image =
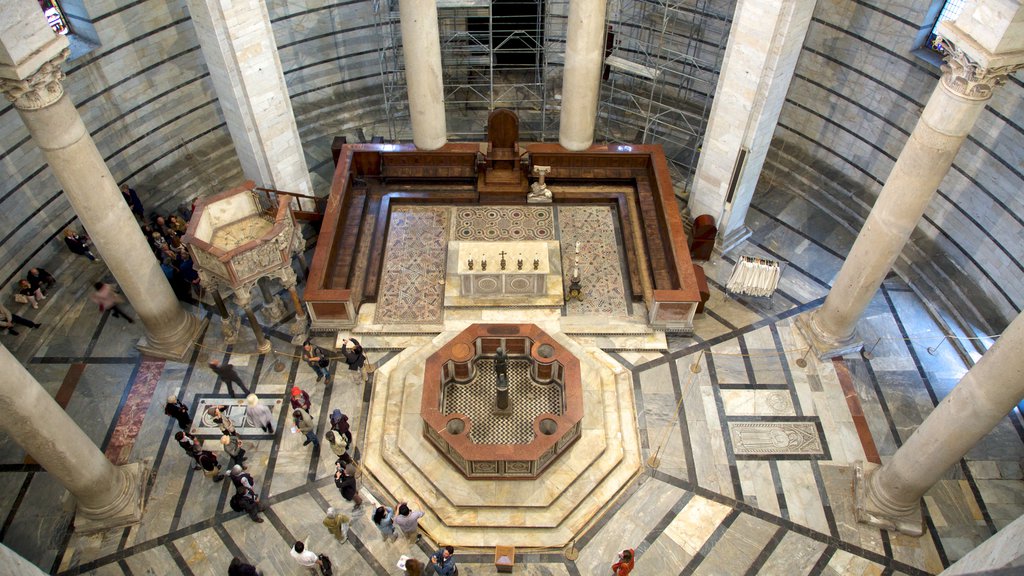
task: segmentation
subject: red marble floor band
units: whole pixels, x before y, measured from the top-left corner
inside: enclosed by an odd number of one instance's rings
[[[867,461],[876,464],[881,464],[880,458],[863,411],[859,397],[854,386],[852,376],[843,358],[835,356],[832,360],[842,389]]]
[[[105,451],[106,456],[112,463],[120,465],[126,463],[150,405],[165,364],[164,360],[143,357],[126,400],[120,412],[118,420],[110,440]]]

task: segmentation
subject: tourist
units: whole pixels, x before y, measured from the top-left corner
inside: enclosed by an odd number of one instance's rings
[[[260,576],[260,575],[255,566],[244,562],[237,557],[234,556],[228,568],[228,576]]]
[[[258,495],[251,489],[243,487],[237,490],[235,495],[231,499],[229,503],[233,510],[241,512],[246,512],[255,523],[262,523],[265,521],[258,515],[262,509]]]
[[[423,572],[423,563],[415,558],[408,558],[404,564],[404,568],[407,576],[422,576]]]
[[[230,471],[230,479],[237,492],[243,488],[255,491],[254,488],[254,479],[248,472],[244,471],[243,467],[239,465],[234,465]]]
[[[94,291],[89,298],[98,305],[100,312],[111,310],[114,317],[119,317],[123,318],[130,323],[134,323],[133,319],[119,308],[118,304],[124,302],[124,299],[115,291],[113,286],[109,284],[101,282],[97,282],[93,285]]]
[[[393,510],[384,506],[378,506],[373,513],[372,520],[377,527],[385,541],[392,539],[397,539],[398,536],[395,531],[393,520]]]
[[[214,359],[209,361],[208,366],[221,379],[227,384],[229,394],[232,398],[236,397],[234,390],[233,384],[237,384],[241,390],[243,395],[247,395],[249,392],[234,367],[230,362],[221,363],[220,361]]]
[[[201,442],[197,437],[185,431],[178,431],[174,437],[179,445],[188,455],[195,460],[202,451]],[[198,470],[199,468],[198,463],[194,469]]]
[[[314,371],[317,375],[317,382],[324,380],[326,385],[330,383],[330,360],[322,349],[318,346],[313,345],[308,339],[303,344],[303,349],[302,358]]]
[[[246,398],[246,402],[248,406],[246,413],[255,425],[259,427],[267,433],[274,434],[272,418],[272,413],[270,408],[260,403],[259,398],[254,394],[249,394]]]
[[[135,190],[126,184],[122,184],[120,187],[121,194],[131,211],[138,221],[142,221],[144,217],[144,210],[143,205]]]
[[[353,502],[353,511],[357,511],[361,508],[363,501],[356,484],[355,475],[355,466],[351,464],[346,465],[344,469],[340,463],[336,463],[335,482],[342,496],[346,501]]]
[[[14,324],[19,324],[34,329],[40,327],[42,324],[33,322],[11,312],[0,302],[0,329],[6,329],[9,334],[17,336],[19,333],[13,329]]]
[[[221,467],[217,459],[216,455],[209,451],[205,450],[200,450],[199,454],[196,456],[196,460],[200,467],[204,470],[204,474],[207,478],[211,478],[215,482],[219,482],[224,479],[224,475],[221,471]]]
[[[28,280],[23,279],[19,281],[18,290],[15,300],[21,303],[30,303],[33,309],[38,309],[38,302],[45,299],[46,297],[40,289],[32,287]],[[21,295],[21,298],[16,297]]]
[[[239,436],[233,422],[230,417],[222,412],[229,407],[225,405],[217,405],[209,408],[207,412],[212,418],[213,422],[217,424],[222,435]]]
[[[424,515],[424,511],[413,511],[407,503],[403,502],[396,507],[396,515],[394,519],[394,524],[406,538],[411,538],[414,534],[418,542],[423,538],[418,531],[418,522]]]
[[[352,456],[348,453],[349,444],[342,442],[341,437],[335,430],[329,430],[325,435],[325,439],[334,454],[338,457],[335,463],[339,463],[344,466],[353,462]]]
[[[296,541],[290,553],[293,559],[302,566],[308,567],[313,575],[318,573],[317,567],[322,565],[316,553],[306,549],[305,544],[301,541]]]
[[[248,468],[244,463],[246,451],[243,447],[242,441],[238,436],[224,435],[220,441],[223,446],[224,451],[230,458],[233,465],[240,466],[244,469]]]
[[[192,423],[192,419],[187,406],[180,402],[175,394],[172,394],[167,397],[164,413],[177,421],[178,425],[181,430],[188,430]]]
[[[330,506],[322,523],[335,538],[341,543],[347,542],[347,533],[351,521],[351,517],[340,512]]]
[[[84,256],[90,259],[90,261],[96,261],[97,257],[89,250],[89,240],[87,236],[79,235],[69,228],[64,231],[64,241],[69,250],[75,254]]]
[[[441,576],[452,576],[456,571],[456,563],[453,556],[454,552],[454,548],[449,545],[437,550],[430,558],[430,562],[428,565],[428,574],[435,574]]]
[[[313,443],[315,449],[319,448],[320,444],[319,440],[316,435],[316,428],[314,419],[307,411],[300,409],[293,410],[293,421],[297,430],[305,435],[307,439],[303,442],[303,446]]]
[[[351,432],[348,416],[342,413],[339,409],[335,409],[330,416],[331,430],[338,432],[345,440],[345,447],[346,451],[350,447],[353,438]]]
[[[625,549],[618,554],[619,561],[612,565],[613,576],[628,576],[633,570],[635,563],[635,553],[633,549]]]
[[[44,269],[36,267],[30,268],[30,270],[26,278],[33,290],[39,290],[44,296],[56,283],[56,279],[48,272]]]
[[[364,384],[368,378],[369,369],[367,361],[363,348],[357,340],[353,338],[345,338],[342,343],[341,350],[350,371],[359,371]]]
[[[309,413],[311,406],[310,397],[308,393],[296,386],[292,388],[290,401],[292,409],[302,409]]]

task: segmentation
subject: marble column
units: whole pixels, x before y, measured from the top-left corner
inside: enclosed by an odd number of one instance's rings
[[[797,62],[815,5],[814,0],[739,0],[735,10],[723,64],[689,199],[690,212],[694,216],[709,214],[714,217],[718,230],[717,246],[721,252],[728,252],[750,235],[745,219]]]
[[[593,142],[605,47],[606,15],[606,0],[570,0],[563,75],[559,138],[560,145],[568,150],[579,151],[588,149]]]
[[[414,144],[421,150],[435,150],[445,145],[447,141],[446,123],[437,7],[436,0],[400,0],[400,19],[409,105]]]
[[[1005,82],[1008,75],[1024,67],[1024,22],[1020,22],[1021,6],[1016,6],[1017,13],[989,6],[986,0],[968,6],[956,22],[943,22],[939,27],[939,35],[946,54],[941,77],[912,133],[895,164],[821,308],[798,318],[797,323],[819,358],[838,356],[861,349],[862,343],[855,334],[856,324],[906,243],[951,165],[959,149],[991,97],[993,88]],[[974,13],[986,15],[982,20],[974,19]]]
[[[275,40],[266,2],[262,0],[188,0],[187,4],[216,93],[245,176],[265,187],[311,195],[313,190]]]
[[[920,500],[978,441],[990,432],[1024,397],[1024,314],[1017,316],[995,344],[968,372],[888,461],[883,466],[863,465],[858,469],[855,479],[858,520],[879,527],[918,536],[924,532]]]
[[[181,307],[102,157],[76,109],[64,91],[62,65],[68,54],[66,38],[53,34],[33,0],[17,0],[5,5],[4,17],[9,25],[0,29],[0,90],[11,101],[62,187],[67,198],[119,285],[144,324],[146,337],[138,346],[146,354],[180,361],[188,353],[201,327],[196,318]]]
[[[143,505],[142,492],[146,475],[140,462],[115,467],[65,411],[5,347],[0,347],[0,371],[5,375],[0,381],[0,427],[36,461],[75,497],[77,506],[76,529],[90,531],[135,523],[141,518]]]

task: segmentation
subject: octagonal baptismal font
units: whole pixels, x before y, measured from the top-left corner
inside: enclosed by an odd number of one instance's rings
[[[534,325],[475,324],[455,337],[428,358],[425,365],[421,406],[425,436],[468,478],[535,478],[580,436],[583,413],[579,360],[558,342]],[[500,362],[507,364],[503,370],[494,365]],[[501,385],[502,373],[506,376],[506,386]]]
[[[631,373],[601,350],[583,346],[559,331],[557,321],[543,324],[473,324],[463,329],[410,339],[403,351],[377,369],[367,419],[363,462],[366,482],[375,484],[386,500],[418,502],[426,513],[419,524],[434,541],[464,547],[492,547],[498,544],[530,548],[561,548],[584,532],[643,470]],[[507,403],[502,402],[501,372],[507,379]]]

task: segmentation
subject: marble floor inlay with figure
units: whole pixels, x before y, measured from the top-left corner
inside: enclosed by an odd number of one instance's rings
[[[597,495],[609,502],[566,549],[545,547],[516,550],[518,574],[582,576],[606,574],[621,549],[636,549],[636,574],[936,574],[1024,512],[1024,428],[1018,411],[1008,416],[924,497],[926,535],[916,539],[856,523],[850,486],[856,461],[885,462],[968,370],[952,346],[937,345],[945,333],[905,282],[893,276],[885,282],[858,326],[872,354],[816,361],[793,324],[795,315],[820,305],[852,239],[818,226],[809,234],[804,225],[823,216],[804,200],[770,190],[756,199],[747,220],[755,234],[733,253],[705,265],[712,296],[691,337],[613,334],[575,324],[570,338],[621,365],[632,379],[633,413],[624,415],[639,428],[642,471],[618,493]],[[233,556],[247,560],[268,575],[303,573],[288,552],[297,540],[330,557],[338,573],[365,575],[397,574],[396,562],[404,555],[425,561],[443,543],[432,540],[430,521],[422,523],[425,540],[382,541],[369,515],[379,502],[390,507],[415,495],[386,493],[371,475],[360,469],[359,490],[370,505],[353,514],[347,541],[339,542],[321,524],[329,507],[351,514],[333,482],[335,455],[331,450],[302,448],[303,434],[291,431],[282,402],[293,385],[309,391],[320,438],[329,427],[329,414],[337,407],[349,416],[357,447],[374,434],[367,424],[376,387],[384,385],[389,362],[432,337],[380,332],[359,337],[379,371],[368,383],[336,361],[331,382],[317,384],[286,327],[291,318],[263,325],[276,357],[252,355],[243,341],[229,346],[220,339],[219,317],[204,308],[193,311],[212,320],[185,364],[141,357],[134,347],[144,328],[117,322],[82,303],[95,281],[110,281],[104,268],[69,254],[46,264],[63,282],[31,317],[44,327],[4,338],[4,343],[113,462],[143,461],[150,469],[143,520],[130,528],[87,535],[76,533],[65,490],[8,437],[0,436],[0,541],[48,573],[112,575],[145,574],[224,574]],[[173,393],[192,410],[204,446],[227,464],[214,428],[202,422],[204,405],[237,403],[206,365],[210,359],[229,360],[247,377],[245,384],[273,411],[275,435],[247,425],[240,407],[236,424],[267,521],[259,524],[230,509],[231,483],[210,483],[175,444],[176,422],[163,414],[164,400]],[[525,208],[544,217],[544,226],[526,226],[517,239],[539,239],[558,231],[605,243],[615,241],[614,220],[595,213],[551,218],[551,208]],[[727,294],[729,276],[740,254],[787,263],[772,299]],[[425,254],[453,238],[470,241],[489,216],[473,211],[457,215],[449,233],[446,208],[398,215],[435,231],[429,238],[410,238]],[[503,310],[470,308],[444,311],[446,329],[477,322],[557,322],[582,304],[568,309]],[[404,322],[438,322],[442,287],[421,303],[411,285],[396,288],[401,301],[364,312]],[[494,548],[456,549],[461,575],[494,573]],[[608,324],[627,314],[617,293],[599,300]],[[411,252],[385,270],[385,282],[402,282],[402,268],[416,264]],[[443,277],[443,254],[432,254],[437,271]],[[499,217],[513,222],[517,214],[502,212]]]

